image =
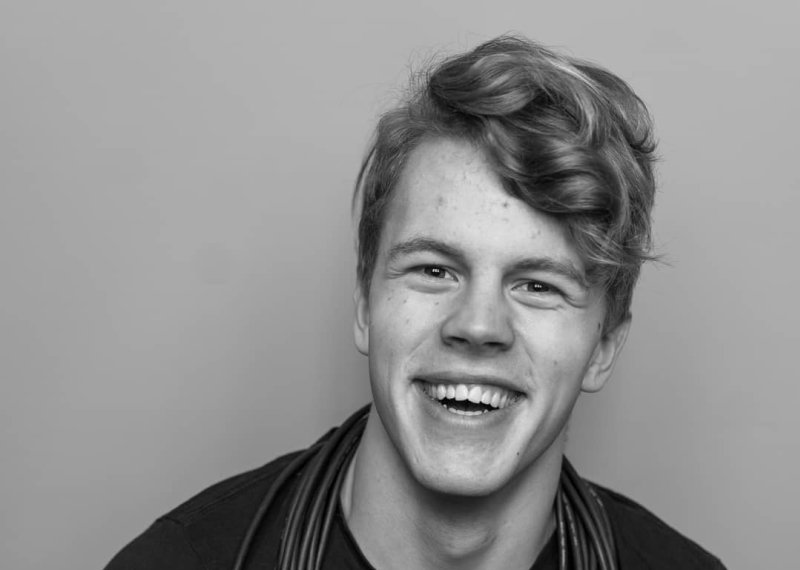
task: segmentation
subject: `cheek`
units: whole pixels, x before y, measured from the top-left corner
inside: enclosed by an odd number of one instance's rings
[[[410,332],[407,324],[411,320],[396,311],[386,310],[385,305],[382,311],[375,313],[370,328],[370,352],[369,357],[370,373],[373,384],[378,384],[374,388],[388,384],[392,378],[402,371],[397,369],[402,367],[405,348],[409,343]]]
[[[380,377],[384,383],[394,377],[405,373],[406,368],[413,367],[416,360],[428,358],[437,350],[439,335],[439,324],[442,320],[436,306],[439,302],[405,292],[393,295],[387,295],[381,299],[382,303],[373,310],[370,328],[370,368],[372,373]]]
[[[558,390],[565,389],[569,390],[572,384],[580,383],[592,354],[593,344],[591,340],[581,333],[575,324],[554,318],[550,319],[547,315],[539,315],[534,319],[528,319],[517,327],[518,337],[526,354],[526,362],[535,381],[542,388]]]
[[[377,304],[371,305],[375,308],[373,324],[379,328],[381,336],[393,337],[398,341],[420,329],[426,328],[435,323],[435,309],[439,302],[411,292],[402,291],[390,291],[377,299]]]

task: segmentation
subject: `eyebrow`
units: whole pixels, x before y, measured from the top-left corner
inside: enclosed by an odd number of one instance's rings
[[[465,258],[459,250],[452,246],[444,242],[435,239],[420,237],[415,237],[399,243],[391,247],[387,256],[389,264],[399,257],[406,255],[422,252],[434,252],[454,259],[460,262],[464,262]]]
[[[585,289],[591,288],[584,273],[569,261],[547,257],[529,257],[513,262],[510,268],[511,272],[542,271],[556,274],[574,282]],[[398,257],[421,252],[434,252],[450,258],[462,264],[466,264],[466,258],[460,250],[442,241],[430,238],[420,237],[415,237],[394,245],[390,248],[387,257],[389,263],[394,262]]]
[[[527,258],[514,263],[512,266],[512,272],[535,271],[542,271],[559,275],[574,282],[584,289],[589,289],[590,285],[585,275],[569,261],[564,261],[557,259],[545,257],[536,257],[534,258]]]

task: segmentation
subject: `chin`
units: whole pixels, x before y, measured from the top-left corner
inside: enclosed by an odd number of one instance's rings
[[[505,487],[503,481],[490,480],[485,477],[468,474],[457,474],[453,476],[441,476],[441,474],[436,474],[429,478],[422,478],[418,479],[418,483],[428,491],[442,496],[468,498],[481,498],[493,495]]]
[[[455,441],[449,437],[438,441],[429,439],[424,432],[417,432],[413,441],[405,440],[406,446],[400,445],[400,456],[417,484],[430,493],[447,497],[479,498],[508,493],[514,494],[521,487],[525,487],[545,473],[558,477],[565,438],[563,429],[553,438],[544,439],[534,433],[527,439],[518,431],[517,438],[507,437],[503,445],[495,441]]]
[[[516,474],[519,466],[513,461],[499,457],[495,450],[492,454],[469,448],[444,448],[439,446],[416,454],[416,462],[406,462],[415,481],[426,490],[433,493],[455,497],[484,497],[492,495],[505,488]],[[507,450],[506,454],[517,455]]]

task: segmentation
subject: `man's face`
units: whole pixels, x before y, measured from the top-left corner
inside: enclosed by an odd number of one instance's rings
[[[627,330],[627,323],[603,336],[604,300],[602,292],[584,284],[584,265],[563,228],[551,217],[508,195],[480,152],[467,143],[446,139],[424,141],[410,156],[388,208],[368,298],[357,291],[356,344],[368,356],[374,404],[391,449],[419,483],[432,490],[459,495],[485,495],[501,489],[521,473],[563,453],[564,428],[580,390],[597,391],[607,379]]]

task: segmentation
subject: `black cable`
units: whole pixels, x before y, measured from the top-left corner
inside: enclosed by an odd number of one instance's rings
[[[321,491],[314,499],[307,514],[307,519],[313,523],[307,526],[301,546],[301,555],[297,568],[315,567],[318,550],[324,549],[324,541],[319,540],[324,529],[322,514],[325,510],[325,505],[337,505],[340,486],[333,485],[339,474],[346,472],[345,463],[349,464],[351,453],[360,439],[361,431],[355,430],[349,430],[336,439],[335,446],[343,451],[333,457],[329,456],[322,479],[318,483],[318,487]]]
[[[330,469],[330,460],[334,455],[342,459],[345,452],[340,444],[349,435],[351,440],[360,437],[370,406],[365,406],[350,417],[327,440],[313,461],[302,475],[300,484],[294,498],[286,525],[284,538],[281,542],[278,567],[282,570],[296,570],[305,568],[309,554],[308,549],[313,530],[319,522],[318,512],[313,519],[309,515],[309,505],[313,500],[331,490],[319,485],[322,480],[332,480],[331,471],[335,475],[336,470]],[[337,496],[327,498],[334,503],[338,500]],[[338,489],[334,492],[338,496]],[[353,430],[354,426],[360,429]]]
[[[304,548],[300,542],[303,536],[303,532],[314,522],[307,520],[306,514],[307,504],[317,487],[317,479],[320,473],[324,473],[325,461],[332,451],[331,440],[329,439],[302,475],[300,483],[289,511],[289,515],[285,527],[285,536],[281,543],[281,547],[278,567],[282,570],[300,567],[307,553],[307,544]],[[301,544],[298,549],[297,544]]]
[[[571,507],[577,521],[586,521],[590,516],[588,512],[580,502],[578,493],[572,485],[570,479],[566,478],[562,480],[565,490],[565,494],[568,498]],[[597,547],[597,541],[590,530],[585,529],[586,524],[582,524],[580,529],[584,537],[588,536],[596,549]],[[585,539],[584,546],[584,554],[586,554],[586,550],[585,546],[587,541]],[[584,560],[588,558],[588,556],[584,556]],[[575,524],[580,524],[579,522]]]
[[[562,469],[568,476],[564,478],[568,484],[577,494],[579,498],[576,502],[580,504],[586,508],[594,526],[607,531],[606,533],[598,533],[598,538],[609,537],[612,535],[609,521],[600,501],[595,492],[591,489],[590,485],[586,483],[579,476],[569,461],[565,457]],[[613,544],[603,542],[603,546],[606,553],[614,552]]]
[[[581,549],[579,542],[579,536],[578,529],[572,509],[572,507],[569,500],[564,500],[564,514],[566,515],[568,534],[567,536],[571,549],[573,565],[574,570],[584,570],[584,567]]]
[[[608,542],[609,552],[613,555],[612,559],[615,566],[616,566],[616,546],[614,538],[614,535],[608,515],[603,502],[593,487],[589,483],[586,486],[592,498],[597,505],[601,520],[601,527],[604,531],[603,536],[605,536]]]
[[[595,549],[587,548],[587,560],[586,567],[592,569],[597,567],[597,557]]]
[[[561,486],[567,499],[572,505],[577,513],[577,520],[581,522],[582,531],[588,534],[594,547],[590,551],[596,555],[596,560],[587,568],[596,568],[599,563],[600,570],[613,570],[617,567],[616,552],[611,525],[604,507],[593,488],[581,478],[565,457],[562,466]]]
[[[299,484],[294,494],[282,534],[278,568],[282,570],[288,570],[296,565],[296,559],[300,554],[296,544],[300,537],[300,528],[303,523],[303,517],[309,494],[314,491],[312,486],[313,480],[319,472],[324,457],[323,453],[318,452],[301,475]],[[325,450],[329,441],[320,450]]]
[[[274,482],[262,500],[254,515],[243,539],[232,570],[243,570],[245,561],[250,549],[252,541],[268,509],[275,497],[286,481],[308,461],[313,455],[321,444],[318,442],[300,454],[285,468]]]
[[[582,558],[587,561],[587,568],[592,568],[595,566],[588,563],[589,541],[585,539],[587,534],[593,546],[592,551],[597,553],[601,570],[607,570],[608,567],[605,560],[602,540],[599,538],[597,529],[594,524],[586,524],[591,521],[591,516],[584,503],[577,499],[578,493],[571,480],[565,479],[563,483],[566,487],[571,506],[576,514],[576,524],[580,526],[580,531],[584,538],[583,543],[582,554]]]
[[[370,409],[369,405],[356,412],[338,428],[330,432],[319,441],[297,456],[281,473],[264,496],[246,532],[232,570],[243,570],[255,536],[274,499],[290,478],[299,473],[300,480],[296,485],[282,535],[278,556],[280,570],[317,570],[321,567],[326,545],[345,475],[360,440]],[[559,553],[559,570],[617,570],[616,550],[611,525],[602,502],[592,487],[579,477],[569,462],[564,457],[559,485],[554,502]]]
[[[556,494],[556,520],[559,555],[559,570],[567,570],[567,535],[565,523],[563,492],[560,486],[559,487]]]
[[[322,532],[320,538],[320,542],[317,548],[317,557],[313,565],[313,570],[320,570],[323,559],[324,550],[327,543],[327,539],[331,526],[331,522],[335,514],[336,508],[338,503],[335,501],[330,501],[327,506],[324,518],[322,524]],[[334,485],[336,489],[340,489],[347,473],[347,469],[342,469],[337,475]],[[352,447],[354,451],[356,446]]]
[[[568,496],[573,496],[572,500],[575,507],[579,510],[586,529],[592,539],[601,569],[606,570],[611,570],[617,567],[616,552],[612,530],[605,509],[594,490],[577,473],[568,460],[564,457],[562,469],[562,481],[565,485]]]

